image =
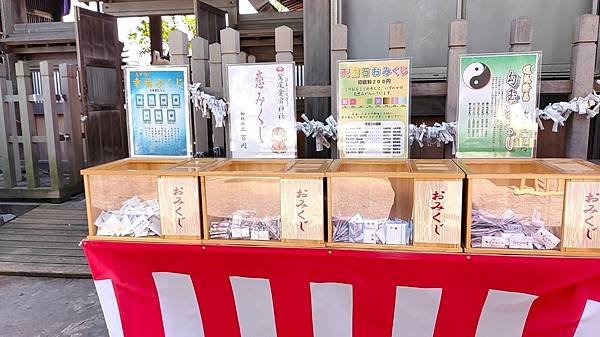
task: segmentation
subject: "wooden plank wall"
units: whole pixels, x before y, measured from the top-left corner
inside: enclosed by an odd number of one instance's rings
[[[59,65],[60,81],[64,94],[62,102],[62,120],[59,120],[56,94],[57,90],[54,75],[55,65],[47,61],[40,62],[42,95],[33,95],[31,73],[28,63],[21,61],[15,65],[17,91],[14,95],[11,81],[6,80],[4,67],[0,68],[0,112],[3,117],[0,121],[0,138],[2,142],[0,149],[0,162],[3,174],[0,189],[3,197],[14,198],[45,198],[60,199],[68,196],[69,191],[74,192],[81,190],[81,178],[79,171],[84,165],[83,142],[81,128],[81,105],[77,87],[76,66],[64,64]],[[33,103],[41,101],[43,106],[43,117],[35,118],[32,109]],[[42,167],[39,158],[42,152],[47,159]],[[43,179],[40,173],[46,170]],[[15,114],[18,106],[19,115]]]

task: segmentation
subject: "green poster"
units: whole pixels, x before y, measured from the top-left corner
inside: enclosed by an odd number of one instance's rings
[[[517,157],[530,158],[534,156],[537,138],[537,129],[536,114],[538,94],[539,65],[541,64],[541,52],[465,55],[460,57],[460,72],[459,97],[457,158]]]

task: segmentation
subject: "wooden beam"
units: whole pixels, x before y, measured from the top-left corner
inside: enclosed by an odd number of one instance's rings
[[[85,165],[83,149],[82,129],[81,114],[82,110],[78,92],[77,73],[77,66],[72,64],[63,64],[59,64],[59,69],[62,92],[64,96],[63,104],[63,120],[65,133],[70,135],[69,140],[66,147],[67,149],[70,168],[70,185],[82,183],[82,178],[80,171]]]
[[[532,29],[531,18],[523,16],[511,20],[510,40],[510,52],[520,52],[531,51],[532,35]]]
[[[585,14],[577,18],[575,22],[573,38],[573,44],[571,58],[571,71],[572,87],[571,98],[585,96],[593,90],[594,80],[594,71],[596,56],[596,45],[598,38],[599,15]],[[584,115],[576,114],[572,114],[567,124],[566,157],[587,159],[590,129],[590,120]]]
[[[151,54],[150,56],[152,59],[152,51],[158,51],[162,56],[163,52],[162,26],[162,20],[161,16],[152,15],[154,16],[149,16],[149,23],[150,45]]]
[[[289,62],[293,61],[293,33],[292,29],[286,26],[282,26],[275,28],[275,40],[276,62]]]
[[[56,102],[56,95],[54,73],[54,66],[47,61],[42,61],[40,65],[41,84],[43,97],[44,119],[46,141],[46,145],[48,157],[50,184],[52,188],[59,189],[63,188],[63,179],[61,167],[61,154],[58,121]]]
[[[389,46],[388,57],[392,58],[406,57],[406,24],[403,22],[395,22],[389,24]]]
[[[23,153],[25,160],[25,165],[27,181],[27,187],[31,189],[39,186],[38,158],[37,149],[33,147],[31,139],[35,134],[35,122],[33,112],[32,102],[28,101],[28,97],[33,91],[32,86],[31,73],[27,64],[22,61],[16,62],[16,69],[17,89],[19,96],[19,106],[22,135],[24,139],[23,146]]]
[[[103,5],[103,9],[104,13],[119,17],[153,16],[172,15],[185,15],[194,14],[193,2],[190,0],[170,0],[166,1],[143,1],[121,2],[105,2]]]
[[[304,50],[304,72],[306,85],[329,85],[331,81],[330,71],[331,65],[331,45],[330,2],[319,0],[303,0]],[[329,98],[308,98],[304,100],[305,102],[305,114],[310,118],[323,121],[330,115],[332,103]],[[309,139],[306,144],[304,156],[308,158],[319,157],[329,157],[329,151],[317,152],[314,139]]]
[[[8,91],[7,88],[5,65],[1,65],[0,68],[0,167],[3,173],[3,178],[4,188],[11,188],[16,186],[15,163],[15,158],[14,147],[9,145],[8,140],[11,135],[11,124],[12,118],[11,113],[12,111],[8,108],[10,103],[6,103],[3,98]]]
[[[467,20],[454,20],[449,23],[448,37],[447,76],[447,82],[451,85],[447,85],[446,94],[446,100],[445,121],[457,121],[458,105],[458,94],[460,77],[459,62],[459,55],[467,53],[467,45],[468,25]]]

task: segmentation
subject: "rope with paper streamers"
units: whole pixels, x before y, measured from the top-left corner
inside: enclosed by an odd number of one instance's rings
[[[589,119],[595,117],[600,111],[600,95],[594,91],[584,97],[577,97],[568,102],[551,103],[543,109],[537,109],[537,121],[540,129],[544,130],[542,120],[553,120],[552,132],[558,132],[559,126],[563,126],[572,113],[584,115]],[[418,125],[409,124],[409,146],[413,145],[415,141],[422,147],[427,146],[439,146],[452,143],[452,153],[455,153],[456,147],[455,143],[457,128],[457,122],[440,122],[428,127],[425,123]],[[195,112],[200,112],[203,118],[215,118],[215,127],[224,127],[224,120],[228,112],[228,105],[225,101],[203,91],[200,83],[195,83],[190,86],[190,93]],[[337,121],[330,115],[324,123],[313,119],[309,120],[307,116],[303,113],[302,118],[305,122],[297,122],[296,127],[297,131],[302,132],[308,137],[316,139],[316,150],[321,151],[331,147],[330,140],[337,140]]]
[[[537,114],[537,119],[540,130],[544,130],[541,120],[552,120],[554,123],[552,129],[553,132],[557,132],[559,125],[564,127],[564,123],[569,117],[573,113],[584,115],[589,119],[594,117],[600,112],[600,96],[594,91],[585,97],[577,97],[568,102],[561,102],[550,104],[542,110],[538,109]]]
[[[329,149],[331,145],[327,138],[329,138],[332,140],[337,140],[337,121],[331,115],[325,120],[326,124],[320,121],[310,120],[308,118],[305,114],[302,114],[301,117],[305,122],[297,122],[296,127],[297,131],[301,131],[308,137],[315,138],[316,144],[316,151],[323,151],[324,147]]]
[[[215,120],[215,127],[224,127],[224,120],[227,115],[228,109],[228,104],[222,99],[217,98],[214,96],[206,93],[202,90],[200,82],[191,85],[189,89],[194,108],[194,112],[200,112],[203,118],[211,118],[211,112],[213,117]]]

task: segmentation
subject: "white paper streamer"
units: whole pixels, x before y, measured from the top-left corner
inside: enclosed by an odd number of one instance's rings
[[[600,109],[600,96],[594,91],[585,97],[577,97],[568,102],[561,102],[550,104],[542,110],[538,109],[538,123],[541,130],[544,130],[541,119],[554,121],[552,131],[557,133],[559,125],[564,127],[564,123],[572,113],[584,115],[589,119],[595,117],[598,113]]]
[[[300,117],[306,122],[297,122],[296,127],[297,131],[303,132],[307,137],[315,138],[316,142],[316,151],[323,151],[324,147],[329,149],[331,145],[328,139],[335,140],[337,139],[337,121],[332,117],[334,116],[330,116],[324,121],[328,124],[325,124],[321,121],[309,120],[307,116],[304,114]]]
[[[416,140],[421,148],[425,145],[430,146],[434,145],[438,147],[442,146],[442,144],[447,144],[452,143],[453,146],[452,153],[455,153],[455,142],[454,142],[456,134],[456,122],[448,122],[450,123],[442,122],[441,124],[436,122],[433,126],[428,126],[424,123],[418,126],[411,124],[409,126],[409,145],[412,145]]]
[[[227,115],[227,111],[228,107],[226,102],[222,99],[219,99],[202,91],[201,85],[198,81],[190,86],[190,93],[194,108],[194,113],[201,113],[203,118],[211,118],[211,112],[213,117],[215,120],[215,127],[224,127],[224,120]]]

